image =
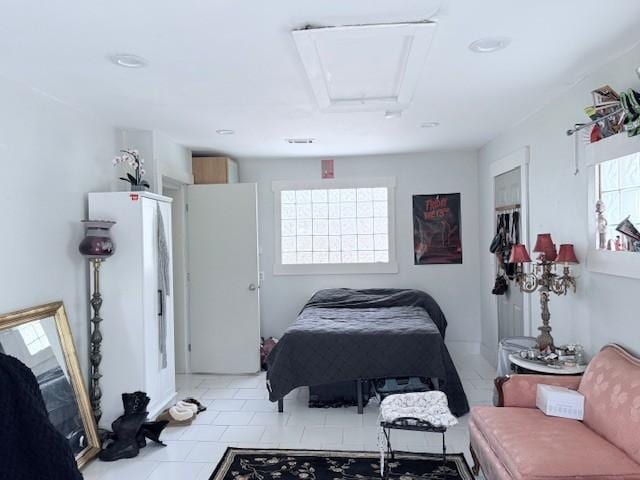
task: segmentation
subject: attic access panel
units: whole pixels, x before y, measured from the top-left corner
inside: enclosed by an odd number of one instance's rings
[[[351,111],[402,110],[410,104],[428,53],[436,28],[436,22],[425,22],[309,28],[293,31],[293,38],[320,108],[325,111]]]

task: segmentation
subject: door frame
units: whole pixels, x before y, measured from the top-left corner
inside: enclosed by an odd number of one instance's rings
[[[494,233],[496,228],[495,221],[495,200],[496,196],[495,187],[495,178],[498,176],[520,167],[521,199],[520,213],[521,223],[521,241],[530,249],[529,206],[529,178],[530,146],[525,146],[497,160],[490,164],[491,187],[493,207],[492,215],[494,223]],[[531,322],[531,295],[523,294],[523,331],[525,336],[530,336],[535,331]],[[496,316],[498,311],[498,304],[499,298],[495,297],[495,302]],[[497,328],[498,334],[499,337],[499,328]]]
[[[190,373],[191,369],[189,348],[190,338],[188,271],[188,250],[187,225],[188,217],[186,213],[187,208],[186,189],[187,183],[169,176],[162,175],[162,193],[166,196],[166,189],[178,193],[174,199],[175,213],[173,221],[174,225],[182,225],[181,229],[173,228],[174,239],[176,234],[181,238],[181,246],[173,257],[173,271],[174,291],[181,291],[182,301],[177,303],[174,295],[174,334],[176,339],[175,354],[176,364],[179,357],[184,368],[176,369],[176,373]],[[178,342],[178,329],[182,331],[182,341]]]

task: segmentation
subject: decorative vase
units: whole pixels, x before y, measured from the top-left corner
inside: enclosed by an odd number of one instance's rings
[[[109,257],[115,252],[115,246],[110,236],[110,229],[116,223],[112,221],[90,220],[83,220],[86,229],[85,236],[78,247],[81,254],[90,259],[104,259]]]
[[[131,184],[130,187],[130,191],[145,191],[146,187],[144,185],[136,184]]]

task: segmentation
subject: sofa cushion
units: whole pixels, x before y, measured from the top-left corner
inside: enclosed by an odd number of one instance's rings
[[[640,463],[640,361],[632,356],[616,345],[608,345],[597,354],[590,363],[584,375],[578,390],[585,396],[585,404],[584,423],[596,432],[624,451],[637,462]]]
[[[547,416],[537,409],[504,407],[500,408],[481,406],[473,408],[471,421],[484,437],[493,450],[496,456],[514,479],[521,480],[580,479],[615,479],[640,480],[640,466],[619,449],[578,421],[567,419]]]
[[[573,390],[577,390],[581,380],[581,376],[565,375],[539,375],[521,374],[510,376],[508,380],[502,384],[503,398],[503,406],[508,407],[515,407],[536,408],[536,404],[537,388],[538,384],[552,385],[564,387]]]

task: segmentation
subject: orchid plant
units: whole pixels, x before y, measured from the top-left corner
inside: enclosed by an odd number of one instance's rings
[[[149,183],[142,178],[145,173],[144,166],[144,159],[141,158],[138,150],[134,149],[130,150],[124,149],[121,151],[122,155],[115,157],[112,162],[114,166],[123,165],[125,169],[130,169],[132,172],[126,172],[126,177],[120,177],[120,179],[129,183],[133,187],[137,187],[141,189],[150,187]]]

